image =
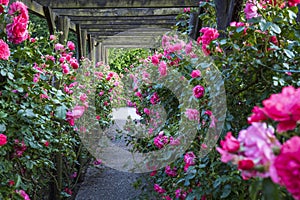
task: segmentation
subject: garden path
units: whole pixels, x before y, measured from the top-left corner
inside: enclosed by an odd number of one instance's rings
[[[147,174],[138,174],[126,172],[122,172],[102,165],[90,167],[87,171],[84,181],[81,185],[75,200],[123,200],[146,199],[139,197],[142,193],[145,188],[150,188],[153,184],[148,184],[143,177],[147,176]],[[122,108],[113,111],[113,118],[116,124],[109,129],[113,130],[109,132],[113,135],[116,134],[116,129],[122,129],[125,124],[128,115],[130,115],[132,119],[139,119],[139,117],[135,112],[135,108]],[[123,140],[118,141],[118,146],[126,149],[125,141]],[[138,186],[138,189],[134,188],[133,184],[140,179],[142,180],[142,184]]]

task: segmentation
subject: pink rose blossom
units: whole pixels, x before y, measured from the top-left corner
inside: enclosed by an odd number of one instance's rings
[[[0,134],[0,146],[4,146],[7,142],[7,136],[3,134]]]
[[[154,139],[154,145],[158,148],[160,149],[164,147],[164,145],[168,143],[169,141],[168,137],[164,135],[164,133],[165,132],[161,131],[158,136],[157,135]]]
[[[269,167],[273,162],[275,158],[274,151],[273,153],[273,148],[280,147],[281,145],[274,135],[274,131],[273,127],[269,126],[269,128],[266,123],[253,122],[252,125],[245,130],[240,131],[238,139],[243,150],[242,156],[253,161],[256,166],[264,166],[265,171],[261,172],[252,170],[247,171],[247,170],[241,172],[244,177],[260,177],[265,178],[270,176]]]
[[[242,159],[244,160],[240,160],[238,163],[238,169],[243,170],[250,170],[255,166],[253,161],[250,159]]]
[[[200,117],[199,115],[199,111],[195,109],[186,109],[186,110],[185,114],[188,119],[192,121],[198,121]]]
[[[189,152],[184,155],[184,160],[185,164],[184,169],[185,173],[187,171],[189,167],[195,165],[195,159],[196,157],[194,153],[193,152]]]
[[[162,187],[157,184],[154,184],[154,190],[160,194],[162,194],[166,192],[166,190],[162,188]]]
[[[240,148],[240,144],[238,140],[234,137],[233,137],[231,132],[228,132],[225,138],[225,140],[222,140],[220,144],[221,144],[222,149],[231,153],[237,152]]]
[[[144,112],[146,115],[150,115],[150,110],[148,108],[144,108]]]
[[[298,136],[293,136],[293,137],[284,143],[281,148],[280,154],[275,158],[274,165],[277,173],[282,183],[292,195],[296,200],[300,200],[300,178],[299,180],[300,172],[300,137]]]
[[[199,31],[204,34],[201,36],[199,40],[202,42],[202,45],[209,45],[211,41],[212,41],[218,38],[219,36],[218,30],[213,28],[208,27],[204,27]]]
[[[177,176],[177,171],[176,173],[177,170],[175,166],[172,170],[171,168],[168,164],[165,168],[165,172],[168,176],[173,177]]]
[[[63,45],[59,43],[55,44],[54,50],[55,49],[57,51],[63,51],[64,49],[64,45]]]
[[[245,9],[244,10],[246,16],[246,20],[247,18],[248,20],[252,18],[257,17],[259,16],[258,11],[258,7],[251,2],[247,2],[246,5]]]
[[[193,89],[193,93],[196,98],[198,98],[198,99],[203,97],[205,92],[205,88],[203,86],[199,85],[195,86]]]
[[[192,41],[190,41],[185,47],[185,52],[186,54],[190,54],[192,51]]]
[[[176,190],[175,193],[175,197],[181,200],[185,200],[187,195],[187,192],[182,191],[180,188]]]
[[[85,110],[85,107],[83,106],[76,106],[71,110],[73,111],[68,111],[66,115],[66,119],[72,127],[73,126],[75,125],[75,120],[80,118],[83,114]]]
[[[159,69],[158,67],[161,76],[166,76],[167,74],[167,64],[163,61],[162,60],[159,64]]]
[[[68,41],[67,44],[68,49],[72,51],[76,50],[75,49],[75,45],[72,41]]]
[[[299,3],[300,5],[300,0],[288,0],[288,3],[290,7],[297,6]]]
[[[22,18],[14,18],[13,21],[13,23],[7,24],[6,28],[7,32],[8,40],[13,43],[15,44],[19,44],[28,38],[28,29],[27,31],[28,22],[26,21],[27,22],[21,21],[24,19]]]
[[[152,64],[156,66],[158,65],[159,61],[159,59],[157,55],[153,55],[151,58]]]
[[[2,5],[7,6],[9,2],[9,0],[0,0],[0,5]]]
[[[30,198],[28,194],[23,190],[16,190],[16,193],[23,197],[24,200],[30,200]]]
[[[87,95],[84,93],[80,95],[80,101],[85,102],[87,99]]]
[[[20,18],[23,23],[27,23],[29,19],[28,11],[27,6],[23,3],[19,1],[15,1],[17,2],[14,2],[10,5],[8,13],[10,15],[16,19],[16,18]],[[14,15],[19,14],[16,16]]]
[[[295,129],[296,126],[299,121],[300,123],[300,88],[296,89],[292,86],[288,86],[283,88],[281,93],[277,94],[272,94],[269,99],[264,100],[263,103],[264,106],[263,110],[266,115],[273,120],[280,123],[277,125],[277,129],[278,133],[282,133],[282,132]]]
[[[50,35],[49,39],[52,40],[50,41],[56,40],[56,36],[54,35]]]
[[[248,118],[248,123],[259,122],[267,120],[267,117],[264,112],[263,109],[257,106],[255,106],[252,111],[252,115],[249,117]]]
[[[151,96],[150,101],[150,103],[153,105],[157,104],[160,100],[159,99],[158,95],[156,92]]]
[[[199,70],[193,70],[191,73],[191,77],[194,78],[200,77],[201,75],[201,71]]]
[[[8,60],[8,59],[10,55],[10,50],[8,44],[1,39],[0,40],[0,60]]]

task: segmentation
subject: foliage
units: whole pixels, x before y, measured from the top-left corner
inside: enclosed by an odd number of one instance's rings
[[[126,70],[124,69],[128,69],[132,68],[132,65],[134,65],[139,62],[139,60],[149,55],[149,50],[145,49],[127,49],[119,48],[121,49],[114,48],[116,49],[109,49],[109,55],[108,59],[110,68],[117,73],[122,74],[126,73]]]
[[[83,148],[79,138],[73,127],[66,121],[66,115],[69,109],[73,108],[73,98],[71,93],[66,91],[66,85],[73,83],[76,72],[75,66],[71,67],[71,63],[65,63],[65,67],[68,71],[63,71],[59,60],[62,56],[63,51],[54,49],[57,44],[57,35],[49,39],[49,34],[43,37],[31,38],[26,39],[23,43],[18,45],[9,43],[10,49],[10,56],[8,60],[0,60],[0,133],[6,136],[7,143],[0,145],[0,199],[21,199],[26,193],[33,199],[40,199],[50,194],[50,187],[56,188],[60,191],[57,198],[66,198],[70,196],[84,169],[90,158],[87,153]],[[65,56],[73,54],[69,47],[63,46]],[[5,12],[0,15],[5,28],[7,22],[3,21],[7,16]],[[1,37],[6,41],[6,36],[1,27]],[[57,159],[62,157],[62,164],[57,163]],[[70,57],[75,65],[77,62],[75,58]],[[61,170],[62,176],[57,175],[57,170]],[[30,33],[34,30],[29,30]]]

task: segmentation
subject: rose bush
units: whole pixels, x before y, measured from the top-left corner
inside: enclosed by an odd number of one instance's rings
[[[40,199],[46,197],[58,199],[70,197],[77,182],[81,179],[82,173],[89,162],[91,158],[83,147],[76,131],[76,120],[84,114],[87,104],[83,104],[87,98],[83,95],[77,97],[73,95],[73,91],[79,86],[75,79],[79,68],[79,61],[74,57],[75,44],[69,40],[65,45],[57,42],[58,34],[44,37],[30,37],[30,35],[36,35],[35,30],[29,19],[26,5],[20,2],[13,2],[8,7],[8,1],[0,1],[0,18],[1,22],[0,41],[0,158],[0,199]],[[83,102],[82,106],[74,104],[76,99]]]
[[[211,56],[223,75],[225,81],[228,111],[224,129],[224,133],[229,132],[221,143],[221,147],[216,150],[212,150],[207,156],[201,158],[197,153],[200,149],[204,149],[208,146],[198,139],[206,128],[201,127],[197,136],[189,149],[178,159],[164,168],[156,169],[151,174],[155,189],[160,199],[277,199],[282,198],[286,199],[299,198],[297,190],[298,182],[291,174],[298,174],[298,160],[295,156],[298,151],[295,137],[285,145],[285,141],[293,135],[299,135],[297,125],[299,121],[297,89],[289,87],[283,89],[282,94],[278,95],[272,95],[270,99],[265,100],[269,95],[280,91],[282,87],[288,85],[299,86],[299,25],[296,21],[298,10],[296,6],[298,1],[247,1],[244,5],[239,22],[231,22],[226,31],[217,31],[215,21],[215,7],[213,2],[199,2],[204,11],[199,17],[203,25],[197,40],[199,46],[207,56]],[[174,139],[178,129],[178,118],[176,98],[168,92],[163,93],[159,86],[147,84],[145,72],[138,72],[144,75],[144,85],[137,88],[136,96],[140,97],[136,101],[137,111],[145,122],[151,122],[151,105],[162,105],[168,114],[164,122],[160,123],[159,117],[155,117],[153,125],[149,130],[149,135],[147,139],[129,138],[137,151],[144,152],[165,148]],[[206,76],[188,67],[192,60],[185,60],[187,54],[193,57],[193,51],[188,43],[171,43],[167,40],[161,39],[163,48],[146,60],[143,66],[151,66],[159,71],[158,78],[165,77],[175,68],[180,69],[190,69],[184,74],[191,74],[190,78]],[[176,28],[183,33],[188,33],[193,28],[189,26],[191,9],[185,9],[183,13],[178,16],[179,21]],[[202,121],[204,115],[213,122],[213,113],[207,112],[207,106],[205,110],[190,109],[185,111],[187,116],[190,120]],[[210,92],[204,82],[196,82],[192,80],[188,83],[194,86],[204,84],[205,93],[201,100],[205,100]],[[246,118],[250,115],[252,109],[253,113],[247,120],[253,124],[241,132],[238,138],[234,136],[237,131],[248,126]],[[285,183],[280,183],[284,188],[274,184],[271,180],[280,180],[280,176],[284,178]],[[194,99],[203,95],[199,86],[194,93]],[[269,124],[270,120],[274,121],[273,125],[281,135],[277,135],[274,128]],[[291,130],[292,135],[286,137],[285,131]],[[290,164],[284,169],[283,159]],[[170,173],[170,169],[176,169],[176,173]],[[263,102],[263,107],[255,106]],[[280,173],[275,173],[277,165]],[[282,163],[274,164],[276,159]],[[195,156],[190,157],[192,151]],[[281,148],[282,155],[278,154]],[[128,130],[133,131],[130,126]],[[221,161],[228,163],[224,165]],[[180,52],[184,48],[184,53]]]

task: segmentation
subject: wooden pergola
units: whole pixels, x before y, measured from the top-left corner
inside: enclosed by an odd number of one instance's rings
[[[49,31],[52,35],[56,31],[62,31],[63,35],[60,38],[60,43],[66,41],[70,30],[76,32],[78,41],[78,54],[79,58],[83,57],[88,57],[95,61],[107,61],[107,48],[152,48],[154,38],[163,34],[176,24],[176,16],[183,11],[184,7],[199,8],[199,0],[33,0],[20,0],[27,5],[30,11],[43,17],[48,21]],[[193,22],[197,27],[197,20]]]

